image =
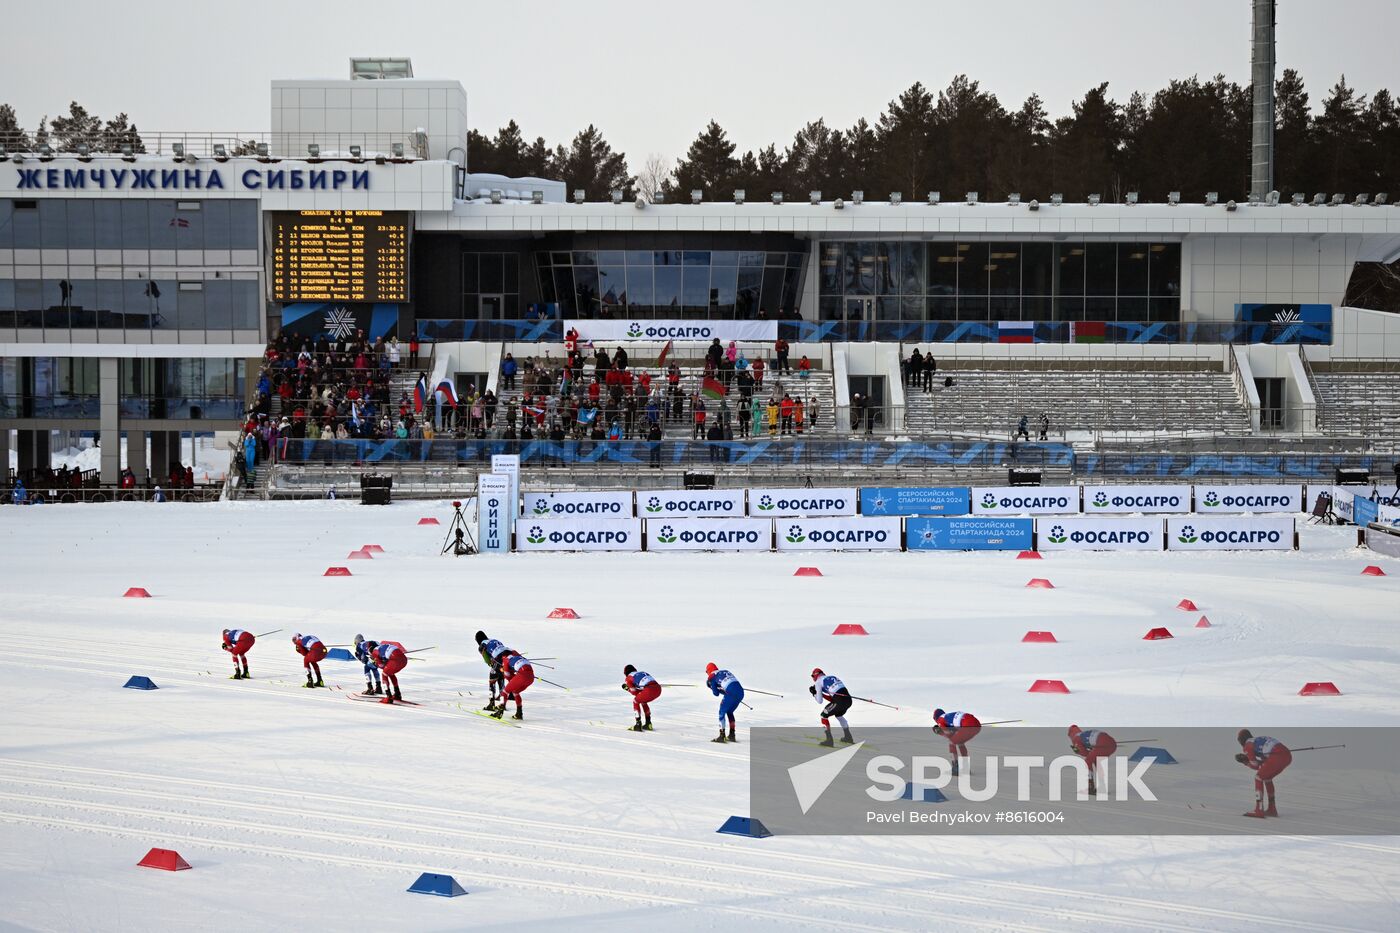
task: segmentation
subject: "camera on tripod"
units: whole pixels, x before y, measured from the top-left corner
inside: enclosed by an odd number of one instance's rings
[[[453,500],[454,515],[449,527],[447,536],[440,554],[446,554],[450,550],[456,556],[469,556],[477,553],[476,543],[469,530],[462,511],[462,502]]]

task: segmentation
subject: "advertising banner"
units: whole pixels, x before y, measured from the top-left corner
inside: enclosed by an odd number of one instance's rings
[[[518,514],[520,486],[519,482],[520,464],[520,458],[518,454],[493,454],[491,458],[491,473],[498,475],[504,475],[508,477],[511,483],[509,492],[510,500],[514,507],[509,511],[513,519]]]
[[[1217,517],[1190,516],[1167,518],[1167,550],[1182,551],[1221,550],[1289,550],[1293,548],[1295,519],[1291,517]]]
[[[1400,506],[1388,505],[1383,505],[1379,507],[1377,521],[1384,524],[1391,525],[1400,525]]]
[[[1333,486],[1331,492],[1333,501],[1332,508],[1337,517],[1347,522],[1353,521],[1354,515],[1353,505],[1355,496],[1355,491],[1343,487]]]
[[[1355,496],[1352,505],[1353,510],[1352,521],[1357,525],[1363,527],[1378,520],[1380,508],[1377,502],[1361,496]]]
[[[856,514],[857,492],[856,488],[749,488],[748,493],[748,507],[750,516],[763,517],[810,516],[851,516]]]
[[[614,519],[605,518],[589,519],[533,519],[526,517],[519,522],[517,536],[517,551],[640,551],[642,543],[641,522],[632,518]]]
[[[970,491],[967,487],[867,487],[860,490],[860,513],[869,516],[892,515],[965,515],[971,512]]]
[[[1163,550],[1163,521],[1159,518],[1101,518],[1093,516],[1077,517],[1067,517],[1037,520],[1038,548],[1043,551],[1060,550]]]
[[[646,524],[647,547],[648,551],[684,551],[707,550],[740,551],[771,551],[773,524],[770,519],[758,518],[716,519],[675,519],[652,519]]]
[[[777,321],[719,320],[689,321],[673,320],[619,319],[589,319],[565,321],[565,330],[575,329],[581,341],[694,341],[708,343],[715,338],[726,344],[730,340],[771,342],[777,339]]]
[[[714,489],[690,491],[640,491],[636,493],[638,516],[644,518],[694,517],[698,518],[745,517],[745,498],[743,489]]]
[[[597,517],[602,518],[628,518],[633,516],[633,493],[629,491],[580,491],[576,492],[525,492],[523,499],[523,520],[533,518]]]
[[[510,549],[510,480],[508,476],[493,474],[480,474],[478,478],[477,514],[478,518],[477,538],[479,552],[484,553],[508,553]]]
[[[973,517],[911,518],[906,521],[907,548],[911,550],[1026,550],[1032,548],[1034,520],[1027,518],[1001,517]]]
[[[1303,511],[1302,488],[1298,485],[1247,484],[1243,485],[1196,485],[1195,490],[1196,496],[1195,509],[1196,513],[1241,513],[1296,512]]]
[[[1080,512],[1080,486],[1046,487],[1023,487],[973,487],[971,491],[972,514],[977,515],[1071,514]]]
[[[901,522],[899,518],[838,517],[833,518],[784,519],[776,522],[778,551],[831,550],[900,550],[902,542]]]
[[[1112,485],[1108,486],[1084,486],[1083,491],[1083,512],[1088,515],[1099,514],[1143,513],[1189,513],[1191,509],[1191,485]]]

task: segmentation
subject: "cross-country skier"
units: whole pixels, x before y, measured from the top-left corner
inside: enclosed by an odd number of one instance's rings
[[[368,696],[382,694],[381,680],[378,667],[369,654],[369,650],[365,647],[367,643],[362,634],[356,634],[354,638],[354,657],[362,663],[367,682],[367,686],[362,695]]]
[[[719,743],[737,742],[736,731],[735,712],[745,696],[744,690],[737,678],[730,671],[720,669],[712,662],[706,666],[706,685],[714,695],[722,698],[718,711],[719,727],[719,736],[711,741]],[[728,734],[726,739],[725,726],[727,720],[728,726]]]
[[[1072,750],[1078,755],[1084,758],[1089,771],[1088,784],[1088,796],[1096,796],[1096,766],[1099,761],[1111,757],[1117,749],[1116,740],[1106,731],[1093,729],[1083,730],[1076,725],[1071,725],[1068,730]]]
[[[408,656],[401,644],[394,642],[385,642],[365,641],[364,646],[367,654],[378,668],[383,678],[383,703],[390,703],[403,699],[396,675],[407,665]]]
[[[1292,761],[1291,751],[1276,738],[1265,736],[1254,736],[1248,729],[1241,729],[1236,737],[1243,751],[1235,756],[1237,761],[1255,771],[1255,809],[1243,816],[1261,818],[1278,816],[1273,779],[1285,769]],[[1267,810],[1262,804],[1267,792]]]
[[[850,732],[845,715],[852,703],[852,698],[843,682],[834,675],[827,675],[821,668],[815,668],[810,676],[814,682],[809,690],[818,703],[826,703],[821,712],[821,720],[825,733],[825,739],[818,744],[828,747],[834,747],[832,732],[830,726],[830,718],[834,717],[843,730],[842,743],[851,744],[855,741]]]
[[[224,629],[222,633],[222,649],[231,653],[235,672],[230,679],[250,679],[246,654],[253,646],[255,642],[255,636],[250,632],[242,630],[234,630]],[[242,663],[242,667],[240,672],[240,658]]]
[[[630,731],[653,731],[649,703],[661,696],[661,685],[650,674],[637,670],[634,665],[629,664],[624,667],[624,680],[622,687],[632,695],[634,712],[636,721]],[[642,721],[645,713],[645,722]]]
[[[948,739],[949,743],[949,753],[954,757],[952,774],[959,774],[961,760],[967,757],[966,743],[980,733],[981,725],[979,720],[971,713],[957,711],[946,712],[940,708],[934,711],[934,731]]]
[[[498,663],[499,659],[511,651],[498,639],[488,638],[483,631],[478,631],[475,636],[479,652],[489,671],[488,686],[490,693],[488,704],[482,709],[493,712],[497,706],[498,695],[501,700],[501,708],[504,709],[504,677]]]
[[[293,635],[292,640],[295,649],[303,658],[303,663],[307,676],[306,688],[325,687],[318,662],[326,657],[327,649],[318,637],[311,635],[303,635],[299,633]],[[314,683],[312,677],[313,670],[315,674]]]
[[[509,700],[514,699],[516,710],[512,719],[523,720],[523,711],[521,693],[531,685],[536,678],[530,661],[518,653],[507,649],[497,662],[497,667],[505,681],[502,691],[500,704],[491,715],[498,720],[502,718]]]

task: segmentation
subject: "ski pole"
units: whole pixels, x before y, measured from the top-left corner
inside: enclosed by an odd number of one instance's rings
[[[1160,740],[1154,736],[1150,738],[1141,738],[1116,740],[1123,744],[1152,741]]]
[[[740,703],[747,708],[752,711],[753,707],[746,702],[741,700]]]
[[[530,658],[525,659],[533,665],[537,665],[551,670],[555,670],[556,668],[550,665],[544,664],[538,664],[538,659]]]
[[[570,688],[564,686],[551,681],[541,677],[535,678],[540,681],[560,688],[568,692]]]
[[[995,721],[981,724],[984,725],[992,725],[1005,724],[1018,723],[1023,721],[1021,720],[1004,720],[1002,721]]]
[[[900,709],[899,707],[886,704],[866,698],[857,696],[852,696],[852,699],[859,700],[875,705],[896,710]]]
[[[407,654],[411,654],[424,651],[430,650],[434,650],[437,646],[430,646],[423,648],[415,649],[404,652]]]
[[[699,685],[689,684],[667,683],[663,683],[659,686],[668,687],[672,687],[691,688],[696,687]]]
[[[746,688],[745,693],[753,693],[775,697],[780,698],[784,698],[784,695],[750,688]]]
[[[1324,750],[1345,748],[1346,744],[1339,744],[1341,745],[1323,746],[1318,746],[1290,749],[1290,751]]]
[[[260,638],[283,631],[282,629],[276,629],[278,630],[273,630],[267,633],[260,634],[255,636],[255,638]]]

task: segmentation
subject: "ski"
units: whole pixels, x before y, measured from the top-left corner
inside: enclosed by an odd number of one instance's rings
[[[383,697],[376,695],[366,696],[358,693],[348,692],[343,695],[350,699],[362,702],[367,702],[380,703],[381,705],[406,706],[418,707],[423,704],[414,701],[397,699],[391,704],[382,704]]]
[[[521,726],[517,721],[502,719],[497,719],[490,714],[482,710],[467,710],[473,714],[497,724],[514,728],[521,728]]]

